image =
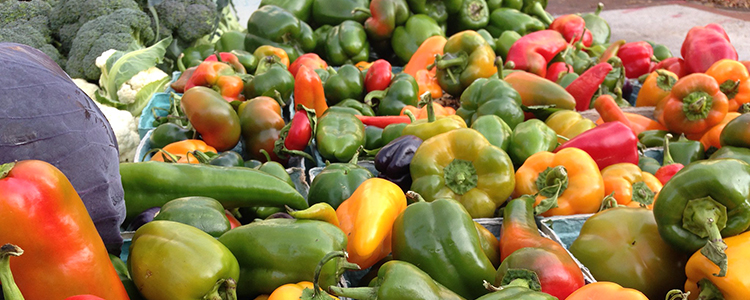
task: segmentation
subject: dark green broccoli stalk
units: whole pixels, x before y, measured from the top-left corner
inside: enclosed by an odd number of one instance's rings
[[[79,30],[84,24],[101,16],[107,15],[119,9],[129,8],[136,10],[140,10],[138,3],[134,0],[58,0],[50,15],[50,27],[52,31],[52,36],[60,42],[60,49],[62,53],[67,54],[71,49],[73,41]]]
[[[104,52],[110,49],[122,50],[142,48],[154,39],[154,33],[150,26],[150,20],[147,14],[139,9],[119,9],[107,15],[99,17],[84,24],[78,32],[73,41],[65,70],[72,77],[84,78],[93,81],[98,80],[101,73],[100,69],[95,65],[95,60]]]
[[[23,44],[39,49],[46,54],[61,66],[65,66],[65,59],[52,44],[53,40],[50,34],[49,21],[48,17],[51,12],[51,6],[46,2],[42,0],[20,1],[4,1],[0,0],[0,42],[11,42]]]

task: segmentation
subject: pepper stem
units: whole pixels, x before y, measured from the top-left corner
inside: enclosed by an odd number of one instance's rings
[[[270,162],[271,160],[269,153],[264,149],[260,149],[259,152],[266,158],[266,162]]]
[[[715,285],[708,279],[705,278],[700,280],[697,284],[700,290],[700,292],[697,299],[706,300],[723,300],[724,297],[719,288]]]
[[[237,300],[236,291],[236,282],[233,278],[219,279],[212,289],[212,290],[203,297],[204,300]]]
[[[9,244],[4,244],[0,249],[0,282],[2,282],[2,289],[3,293],[2,295],[5,300],[25,300],[20,290],[14,281],[9,262],[10,256],[19,256],[23,254],[24,250],[15,245]],[[7,165],[12,165],[13,163],[0,165],[0,169]]]
[[[316,267],[313,280],[314,289],[313,293],[311,297],[314,299],[320,296],[322,291],[319,284],[320,275],[325,264],[331,260],[335,258],[348,258],[347,252],[342,251],[334,251],[325,255],[320,261]],[[349,269],[354,269],[359,270],[360,268],[358,265],[344,261],[340,268]],[[331,287],[328,288],[331,289]]]
[[[603,211],[607,209],[623,206],[619,204],[614,196],[615,192],[613,192],[603,198],[599,211]]]
[[[595,13],[594,14],[594,15],[599,16],[599,15],[602,11],[604,7],[604,4],[601,2],[598,3]]]
[[[381,99],[385,97],[388,91],[388,89],[384,89],[386,90],[378,90],[372,91],[367,94],[364,99],[364,103],[372,107],[373,107],[377,106],[373,103],[372,99],[374,98],[377,99]]]
[[[410,123],[414,123],[416,120],[416,118],[412,112],[408,110],[406,110],[405,109],[404,114],[410,118]]]
[[[663,161],[662,166],[665,166],[670,165],[675,163],[675,162],[671,155],[669,145],[669,140],[673,138],[672,134],[671,133],[667,133],[664,137],[663,156]]]
[[[729,100],[733,99],[737,95],[740,83],[741,83],[740,80],[733,80],[729,79],[720,84],[720,90],[726,95]]]
[[[444,168],[444,175],[445,185],[453,192],[459,195],[463,195],[478,185],[478,176],[475,167],[471,161],[455,159]]]
[[[683,111],[688,121],[696,121],[707,118],[708,114],[712,107],[713,101],[713,97],[707,93],[702,91],[696,91],[689,94],[684,98],[682,99],[683,103]]]
[[[677,80],[677,79],[671,76],[662,69],[659,69],[655,71],[658,73],[656,83],[659,88],[665,91],[671,91],[672,87],[673,87]]]
[[[564,166],[557,166],[553,168],[548,168],[541,172],[536,179],[535,183],[539,191],[538,194],[546,198],[541,201],[534,209],[534,214],[537,215],[541,214],[552,208],[558,207],[557,202],[560,195],[566,190],[568,183],[568,176],[567,171]]]
[[[420,98],[418,105],[424,105],[424,106],[427,111],[427,119],[429,123],[435,122],[436,118],[434,110],[433,99],[430,92],[428,91],[421,95]]]
[[[414,202],[426,202],[426,200],[418,193],[414,191],[408,190],[405,194],[407,198],[408,199],[413,201]]]
[[[513,269],[511,268],[506,271],[500,283],[502,287],[515,286],[523,286],[535,291],[541,291],[541,284],[539,279],[537,273],[531,270],[525,269]]]
[[[532,6],[528,9],[524,9],[524,12],[531,16],[535,16],[536,17],[541,21],[548,27],[553,21],[549,16],[540,2],[534,2]]]
[[[741,113],[742,114],[750,112],[750,103],[743,103],[739,108],[737,112]]]
[[[503,75],[504,68],[504,64],[503,60],[501,56],[497,56],[495,60],[495,65],[497,69],[497,76],[500,80],[504,80],[504,73]]]
[[[358,12],[360,12],[366,15],[368,16],[366,17],[371,17],[372,15],[371,10],[369,9],[364,8],[360,7],[356,7],[358,8],[354,8],[351,12],[352,15],[354,15]]]
[[[673,289],[668,292],[666,296],[666,300],[687,300],[689,295],[690,295],[690,292],[682,292],[681,290],[677,289]]]
[[[6,177],[15,165],[15,162],[9,162],[11,163],[7,163],[0,165],[0,179],[2,179]]]
[[[720,272],[713,276],[722,277],[726,275],[728,264],[726,253],[727,246],[722,239],[720,231],[726,227],[727,217],[726,207],[709,196],[702,198],[689,200],[683,212],[682,225],[683,228],[701,238],[707,238],[707,244],[700,251],[703,255],[715,264],[720,267]]]
[[[350,298],[352,299],[369,300],[373,300],[377,299],[378,291],[379,287],[366,287],[348,288],[344,288],[333,286],[329,287],[329,288],[335,296]]]
[[[632,184],[632,201],[634,201],[645,207],[646,206],[653,204],[655,193],[649,188],[645,182],[640,181]]]
[[[364,151],[364,146],[362,145],[358,147],[357,152],[356,150],[353,156],[348,163],[356,165],[358,162],[359,157],[360,153],[363,149]]]

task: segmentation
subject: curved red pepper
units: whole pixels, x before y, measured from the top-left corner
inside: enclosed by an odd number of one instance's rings
[[[393,77],[391,64],[387,60],[379,59],[372,63],[367,72],[365,78],[365,82],[364,82],[366,90],[368,93],[372,91],[379,90],[385,90],[390,84],[392,77]]]
[[[663,69],[671,72],[678,76],[678,78],[685,77],[683,76],[687,75],[684,65],[684,59],[677,57],[670,57],[661,61],[652,67],[649,73],[659,69]]]
[[[279,139],[275,142],[273,151],[281,158],[286,158],[290,155],[302,156],[306,158],[313,159],[310,155],[304,152],[305,148],[310,144],[315,134],[315,128],[317,120],[314,110],[308,108],[301,104],[297,104],[297,109],[291,121],[283,127],[279,135]],[[309,70],[307,67],[304,68]]]
[[[670,134],[666,134],[664,140],[663,161],[662,166],[656,171],[654,175],[663,185],[667,183],[677,172],[684,168],[683,164],[675,162],[672,157],[669,150],[669,140],[673,136]]]
[[[580,111],[589,110],[590,104],[592,98],[606,78],[609,72],[613,70],[613,67],[610,63],[604,62],[591,67],[574,80],[565,88],[576,100],[576,110]]]
[[[409,124],[413,121],[410,117],[406,116],[367,116],[355,115],[364,125],[373,126],[380,128],[384,128],[388,125],[392,124],[403,123]]]
[[[610,165],[627,162],[637,164],[639,158],[637,145],[638,141],[637,137],[629,127],[619,122],[608,122],[584,132],[564,143],[555,149],[555,153],[565,148],[573,147],[578,148],[588,153],[594,160],[597,164],[600,170]]]
[[[78,296],[74,296],[66,298],[65,300],[107,300],[100,297],[92,295],[76,295]]]
[[[548,66],[545,78],[553,82],[557,82],[561,75],[565,73],[573,73],[574,71],[572,66],[563,62],[554,62]]]
[[[242,74],[246,74],[246,70],[243,64],[239,60],[239,59],[235,54],[228,52],[220,52],[221,63],[222,62],[228,63],[230,65],[234,68],[235,72]],[[212,54],[207,57],[204,61],[218,61],[216,54]]]
[[[513,44],[508,51],[507,60],[512,61],[515,65],[514,69],[523,70],[533,73],[542,77],[546,77],[547,65],[548,61],[569,45],[559,32],[547,29],[530,33],[522,37]]]
[[[298,57],[289,67],[289,72],[295,77],[300,67],[303,65],[313,70],[318,69],[327,69],[328,65],[326,61],[321,58],[318,54],[312,53],[307,53]]]
[[[585,21],[581,16],[573,14],[569,14],[558,17],[551,23],[549,28],[559,32],[562,34],[566,41],[573,43],[581,41],[584,46],[589,47],[592,45],[593,39],[591,32],[585,29]],[[583,39],[580,38],[583,33]]]
[[[640,41],[638,42],[633,42],[627,43],[620,47],[619,51],[617,52],[617,56],[620,58],[625,69],[627,78],[637,78],[642,75],[648,73],[652,65],[651,65],[653,53],[653,49],[651,45],[644,41]]]
[[[242,80],[235,72],[232,66],[226,63],[215,61],[203,61],[196,69],[186,84],[185,91],[196,86],[205,86],[217,90],[225,100],[230,101],[241,100],[240,95],[244,88],[244,84]]]
[[[722,59],[728,59],[737,60],[738,56],[737,52],[723,28],[719,24],[712,23],[705,26],[695,26],[689,30],[681,48],[681,54],[685,62],[684,66],[686,74],[699,73],[703,73],[714,63]]]

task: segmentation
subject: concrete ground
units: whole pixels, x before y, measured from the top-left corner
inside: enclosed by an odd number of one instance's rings
[[[690,28],[697,26],[703,26],[710,23],[717,23],[723,26],[739,55],[739,60],[750,60],[750,11],[722,9],[692,1],[650,0],[549,0],[548,11],[554,15],[593,12],[598,2],[604,3],[605,7],[601,15],[611,25],[611,41],[622,39],[629,41],[635,41],[648,40],[665,45],[672,51],[675,56],[680,56],[681,44]],[[240,21],[244,24],[252,12],[258,7],[260,0],[233,0],[238,10]]]

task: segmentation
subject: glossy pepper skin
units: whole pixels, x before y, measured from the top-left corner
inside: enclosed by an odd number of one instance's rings
[[[5,230],[0,231],[0,240],[4,243],[11,243],[20,247],[25,254],[14,258],[11,267],[13,279],[25,299],[49,299],[53,297],[62,298],[83,294],[92,294],[112,299],[128,299],[127,293],[109,258],[107,251],[82,201],[64,174],[54,166],[46,162],[35,160],[25,160],[0,165],[0,208],[3,212],[0,216],[0,223]],[[79,278],[88,278],[84,282]],[[7,259],[4,267],[8,267]]]
[[[510,144],[508,149],[508,153],[516,168],[520,167],[530,156],[541,151],[552,152],[558,145],[556,132],[539,119],[531,119],[517,125],[510,137]]]
[[[240,120],[235,111],[230,104],[225,101],[219,93],[209,88],[200,86],[189,89],[184,93],[180,101],[180,106],[195,130],[207,144],[215,148],[219,151],[224,151],[229,150],[235,147],[239,141],[240,137]]]
[[[596,127],[596,124],[588,118],[584,118],[580,113],[569,110],[561,110],[553,113],[545,120],[545,124],[555,131],[559,135],[569,140],[587,131]],[[566,142],[566,140],[558,137],[558,143],[562,144]]]
[[[326,61],[321,58],[318,54],[314,53],[305,53],[292,62],[289,66],[288,70],[292,75],[292,76],[296,77],[297,72],[302,65],[306,66],[311,69],[316,70],[325,70],[329,67]]]
[[[593,158],[600,170],[617,163],[628,163],[637,164],[638,160],[638,140],[635,134],[628,128],[620,122],[609,122],[593,128],[582,133],[559,146],[554,152],[558,152],[566,148],[577,148],[583,150]]]
[[[677,75],[672,72],[665,70],[656,70],[651,72],[643,83],[636,100],[635,106],[655,106],[663,99],[668,96],[672,88],[678,79]]]
[[[455,0],[441,0],[437,1],[417,0],[407,0],[409,7],[415,14],[423,14],[433,19],[439,24],[444,24],[447,22],[449,15],[456,15],[460,10],[463,2]]]
[[[345,113],[335,112],[329,112],[319,119],[316,130],[316,136],[317,148],[323,158],[329,160],[336,162],[342,162],[351,160],[357,152],[359,147],[364,145],[364,124],[353,115]]]
[[[722,146],[730,146],[750,148],[750,129],[748,129],[750,122],[750,115],[746,114],[742,114],[731,121],[729,121],[721,132],[720,137],[720,142]]]
[[[370,48],[365,29],[362,24],[348,20],[334,27],[327,33],[325,43],[325,52],[326,60],[333,65],[351,64],[368,60]],[[336,10],[329,8],[327,10]]]
[[[727,97],[720,90],[719,85],[714,78],[704,74],[693,74],[680,78],[674,85],[668,97],[660,101],[654,112],[655,118],[665,125],[670,131],[678,134],[695,135],[700,136],[712,127],[722,121],[728,110],[728,104]]]
[[[563,149],[554,154],[550,152],[539,152],[529,157],[526,161],[516,172],[516,187],[513,195],[517,197],[523,195],[534,195],[538,193],[536,199],[537,211],[545,216],[590,213],[597,212],[604,197],[604,184],[596,162],[584,151],[573,147]],[[556,194],[557,206],[546,211],[546,202],[554,200]]]
[[[212,61],[203,61],[196,69],[188,81],[185,87],[185,91],[189,91],[192,87],[203,86],[217,89],[221,95],[227,101],[239,100],[240,93],[242,92],[244,85],[241,78],[238,76],[230,65],[222,62]]]
[[[465,299],[434,280],[429,275],[419,268],[412,264],[404,261],[391,260],[382,265],[378,270],[376,282],[374,287],[349,288],[343,288],[331,285],[330,289],[338,296],[364,300],[387,299],[441,300],[463,300]]]
[[[457,22],[451,22],[451,25],[455,25],[455,29],[458,31],[467,30],[479,30],[485,28],[489,21],[489,17],[490,13],[487,4],[485,0],[467,0],[461,1],[462,5],[457,15]]]
[[[675,140],[670,140],[669,145],[670,154],[675,162],[686,166],[692,162],[705,159],[705,150],[703,144],[698,141],[692,140],[687,139],[684,135],[682,135]]]
[[[316,117],[321,117],[328,108],[328,103],[327,105],[323,84],[318,75],[312,69],[305,66],[301,66],[298,71],[294,81],[295,81],[294,93],[295,97],[294,101],[296,105],[302,105],[307,108],[314,110]]]
[[[497,72],[495,64],[495,52],[484,39],[481,35],[474,31],[468,30],[453,34],[447,41],[444,47],[444,55],[440,57],[436,57],[435,64],[438,81],[443,90],[452,95],[459,97],[466,88],[478,78],[488,78]]]
[[[599,281],[613,282],[625,287],[635,289],[645,294],[650,299],[661,299],[669,290],[681,288],[684,283],[685,277],[683,272],[688,256],[674,249],[670,245],[663,241],[658,232],[656,221],[650,210],[642,208],[617,207],[604,210],[587,219],[582,228],[581,233],[572,244],[570,248],[571,253],[583,264],[588,267],[594,277]]]
[[[394,31],[391,40],[391,45],[396,56],[403,62],[409,62],[412,57],[422,44],[426,40],[434,36],[445,36],[445,32],[441,27],[436,20],[424,14],[413,14],[402,26],[398,26]]]
[[[150,160],[157,161],[162,161],[181,163],[189,163],[196,164],[200,162],[193,153],[194,151],[209,152],[217,153],[218,151],[214,148],[206,144],[204,141],[196,139],[188,139],[179,141],[168,144],[154,154]]]
[[[237,293],[239,297],[254,297],[260,294],[269,294],[278,287],[287,283],[294,283],[302,281],[312,281],[316,267],[323,257],[334,251],[341,251],[346,248],[347,237],[339,228],[327,222],[315,220],[301,220],[277,218],[258,221],[235,228],[222,235],[218,240],[228,248],[236,257],[240,266],[240,274]],[[321,286],[328,286],[335,285],[344,268],[349,266],[342,256],[331,260],[324,265],[321,273],[319,282]]]
[[[368,37],[376,41],[388,40],[392,35],[396,27],[405,23],[409,18],[411,13],[406,0],[376,0],[369,3],[369,11],[371,15],[364,23],[364,27],[368,35]]]
[[[630,163],[618,163],[602,169],[601,173],[603,178],[605,189],[605,195],[611,195],[616,199],[618,204],[633,207],[645,207],[652,208],[655,197],[661,189],[663,185],[653,174],[643,171],[636,165]]]
[[[375,90],[385,90],[390,84],[392,77],[393,77],[391,64],[387,60],[379,59],[372,63],[372,65],[368,69],[365,76],[365,88],[368,93]]]
[[[244,145],[246,153],[253,158],[263,161],[267,158],[260,152],[263,150],[270,154],[270,159],[276,161],[280,160],[274,151],[274,144],[279,138],[279,134],[285,124],[283,117],[281,115],[281,107],[277,99],[272,98],[265,96],[259,96],[246,101],[239,106],[238,111]]]
[[[376,113],[378,116],[391,115],[399,115],[404,107],[408,105],[416,106],[419,99],[417,93],[419,91],[419,87],[414,79],[411,75],[403,73],[399,73],[391,80],[388,88],[381,91],[373,91],[367,94],[364,100],[366,103],[374,106],[372,99],[378,99]]]
[[[588,31],[592,32],[592,45],[601,45],[608,44],[610,40],[611,33],[611,29],[609,25],[605,19],[600,16],[600,14],[605,5],[602,4],[597,6],[597,8],[594,13],[587,13],[582,16],[585,22],[586,27]]]
[[[310,23],[321,25],[330,25],[334,26],[349,20],[354,21],[361,24],[368,18],[368,14],[364,12],[369,6],[369,2],[365,0],[325,0],[321,1],[313,1],[312,20]]]
[[[552,288],[553,296],[563,299],[578,288],[584,285],[584,279],[581,270],[572,258],[561,245],[540,235],[534,217],[534,197],[524,196],[509,201],[503,212],[503,224],[500,237],[500,244],[501,256],[503,260],[509,258],[512,254],[525,248],[530,249],[541,249],[539,250],[525,250],[534,256],[521,256],[533,258],[537,252],[543,255],[539,257],[549,256],[555,265],[554,270],[549,270],[549,282],[555,284],[548,284],[548,288]],[[543,280],[541,288],[545,291],[545,285]],[[544,259],[539,261],[544,264]]]
[[[291,98],[291,94],[294,90],[295,86],[295,79],[282,63],[277,59],[272,57],[266,57],[260,61],[253,77],[246,82],[244,89],[244,94],[247,99],[251,99],[259,96],[276,97],[277,91],[282,99],[286,104]]]
[[[627,78],[636,78],[648,73],[650,71],[651,61],[651,56],[653,56],[653,49],[650,44],[644,41],[639,41],[635,42],[630,42],[622,45],[616,55],[622,60],[623,65],[625,68],[625,73]]]
[[[714,78],[720,86],[721,91],[728,97],[728,111],[732,112],[736,112],[742,104],[750,103],[750,74],[745,66],[739,61],[728,59],[722,59],[711,65],[704,73]]]
[[[341,67],[325,81],[324,88],[326,99],[329,105],[334,105],[346,99],[363,100],[365,90],[364,85],[364,78],[359,70],[353,64],[346,64]]]
[[[496,43],[495,50],[497,55],[501,57],[505,61],[507,61],[507,56],[509,51],[512,46],[517,40],[521,38],[520,34],[514,31],[506,30],[508,31],[503,31],[501,35],[496,39]]]
[[[499,148],[491,145],[480,133],[472,129],[465,128],[451,130],[423,142],[414,155],[410,167],[410,171],[413,181],[411,188],[429,201],[441,198],[448,198],[455,199],[461,203],[473,218],[491,217],[497,208],[505,202],[515,186],[515,180],[511,161],[507,154]]]
[[[428,38],[418,47],[404,67],[403,72],[412,75],[415,79],[419,87],[419,95],[429,92],[434,99],[442,97],[443,92],[435,76],[436,70],[434,69],[429,70],[427,67],[435,62],[435,54],[442,55],[444,46],[447,39],[439,34]]]
[[[456,115],[452,115],[437,117],[434,112],[433,102],[431,97],[426,94],[420,103],[428,102],[424,107],[427,111],[428,118],[416,120],[404,127],[402,134],[405,135],[414,135],[423,140],[426,140],[442,133],[461,128],[467,128],[466,124],[462,118]]]
[[[750,227],[750,219],[747,215],[747,208],[750,202],[746,187],[750,178],[750,165],[734,159],[720,159],[718,160],[706,160],[692,163],[673,176],[663,187],[654,206],[654,213],[661,237],[677,250],[687,253],[692,253],[704,247],[700,253],[710,253],[708,247],[720,252],[727,247],[722,238],[736,235],[745,231]],[[714,263],[721,266],[724,261],[711,257]],[[726,265],[722,265],[722,271],[726,272]],[[726,176],[722,174],[732,174],[732,176]]]
[[[573,43],[581,41],[584,46],[588,47],[592,46],[593,38],[591,31],[587,30],[584,31],[586,23],[582,16],[571,14],[556,17],[550,25],[550,29],[560,32],[567,42],[568,41]]]
[[[502,286],[504,281],[508,281],[507,277],[519,269],[532,271],[537,275],[541,285],[540,291],[549,295],[555,299],[559,298],[564,299],[566,295],[570,293],[572,288],[575,288],[575,284],[571,287],[571,277],[566,274],[568,271],[566,265],[570,260],[556,252],[542,248],[534,247],[526,247],[515,251],[502,260],[502,264],[498,267],[495,279],[495,285]]]
[[[522,104],[528,107],[542,105],[555,105],[555,108],[562,109],[574,110],[576,106],[576,99],[562,87],[556,83],[538,75],[526,72],[514,72],[505,77],[505,81],[509,83],[521,96]]]
[[[305,22],[300,20],[293,14],[275,5],[265,5],[254,11],[250,16],[247,23],[247,34],[245,38],[245,50],[249,52],[253,52],[259,47],[265,45],[269,45],[283,49],[288,54],[290,61],[294,61],[298,57],[306,52],[310,52],[314,50],[316,45],[316,40],[311,27]]]
[[[712,160],[726,158],[732,158],[740,160],[750,164],[750,149],[741,147],[725,146],[713,153],[709,158],[709,160]]]
[[[260,2],[259,7],[270,5],[275,5],[280,7],[287,11],[291,12],[294,16],[298,18],[304,22],[309,22],[311,15],[313,0],[274,0],[272,1],[268,0],[264,0]]]
[[[724,29],[718,24],[712,23],[705,26],[696,26],[690,29],[681,47],[681,55],[684,59],[684,66],[686,74],[699,73],[703,73],[714,63],[722,59],[728,59],[737,60],[738,56],[736,51]]]
[[[173,221],[158,220],[149,222],[138,229],[133,237],[127,262],[132,278],[141,293],[145,298],[158,300],[175,299],[206,299],[203,297],[215,297],[212,299],[224,299],[219,296],[219,290],[225,293],[233,293],[235,286],[240,274],[240,267],[237,260],[230,250],[210,235],[193,226]],[[174,276],[181,273],[186,276]],[[226,295],[225,299],[234,299]]]
[[[125,193],[127,213],[126,220],[131,220],[141,212],[156,206],[161,206],[171,200],[182,197],[191,196],[202,196],[214,198],[227,208],[258,206],[280,206],[287,205],[296,209],[301,209],[309,207],[304,198],[289,184],[274,176],[258,170],[242,167],[222,167],[203,164],[174,164],[159,162],[144,162],[140,163],[120,163],[120,173]]]
[[[523,36],[536,31],[544,30],[546,26],[539,20],[519,11],[518,9],[505,7],[495,9],[490,12],[490,20],[486,29],[493,37],[498,38],[505,32],[508,31],[516,32],[521,36]]]
[[[477,130],[493,145],[502,149],[507,153],[511,141],[512,129],[499,117],[495,115],[486,115],[476,119],[472,124],[470,128]]]
[[[608,73],[612,71],[614,65],[604,62],[595,65],[584,72],[574,80],[565,88],[576,100],[576,111],[584,111],[589,109],[591,100],[601,85],[605,80]]]
[[[340,204],[336,210],[341,229],[348,236],[347,250],[349,262],[355,263],[362,268],[368,268],[387,256],[391,251],[391,238],[393,223],[398,215],[405,209],[407,204],[405,195],[399,186],[384,179],[378,178],[371,178],[360,184],[351,196]]]
[[[172,200],[164,204],[161,208],[159,212],[154,218],[154,220],[165,220],[177,222],[193,226],[205,232],[214,237],[218,237],[230,229],[230,224],[225,214],[221,203],[214,199],[207,197],[195,196],[197,197],[183,197]]]
[[[150,144],[153,148],[162,148],[170,143],[187,139],[192,139],[194,132],[188,128],[175,123],[165,123],[156,127],[149,138]]]
[[[316,176],[311,183],[308,195],[308,203],[313,204],[323,202],[330,204],[335,209],[344,201],[349,198],[354,191],[365,181],[373,177],[369,170],[356,164],[356,160],[348,163],[333,163],[327,166]]]
[[[476,119],[485,115],[495,115],[501,118],[512,129],[524,120],[524,115],[521,107],[522,101],[518,92],[509,84],[501,79],[493,78],[479,78],[469,85],[460,96],[461,105],[455,113],[462,117],[468,126],[471,126]]]
[[[404,192],[408,191],[412,183],[412,179],[409,170],[411,161],[416,151],[424,140],[412,135],[403,135],[388,143],[380,150],[376,156],[374,161],[375,167],[379,172],[378,177],[388,180],[398,185]]]
[[[274,144],[274,151],[276,155],[283,159],[287,159],[289,155],[298,155],[312,160],[312,157],[304,151],[312,142],[317,122],[315,115],[315,111],[299,105],[297,106],[302,109],[296,111],[290,122],[283,127],[279,134],[279,138]]]
[[[624,288],[616,283],[601,281],[603,282],[595,282],[582,287],[578,290],[569,296],[566,300],[591,300],[600,299],[605,296],[607,299],[628,300],[649,300],[644,294],[637,290],[629,288]],[[658,299],[663,296],[663,294],[658,297],[653,299]]]
[[[690,293],[690,299],[697,299],[698,296],[712,296],[720,296],[713,291],[710,291],[705,281],[709,281],[719,291],[724,300],[738,300],[747,298],[750,290],[750,282],[745,275],[747,271],[746,266],[746,258],[745,254],[750,248],[750,233],[746,232],[735,236],[726,238],[725,241],[728,247],[726,253],[728,258],[729,270],[725,277],[719,277],[713,276],[720,270],[711,262],[699,253],[694,253],[690,258],[685,269],[688,278],[685,284],[685,291]]]
[[[464,298],[473,299],[488,293],[482,287],[482,280],[491,281],[494,277],[495,270],[491,262],[484,253],[480,245],[479,237],[471,217],[461,203],[451,199],[438,199],[431,202],[420,202],[409,205],[398,217],[393,225],[393,256],[395,260],[402,260],[413,264],[424,271],[437,281]]]
[[[523,36],[510,47],[508,54],[507,61],[515,63],[514,69],[527,71],[545,78],[548,62],[556,55],[567,47],[567,43],[563,36],[558,32],[553,30],[541,30]]]

